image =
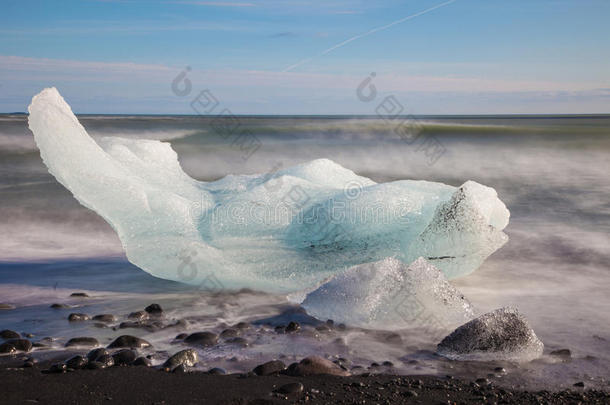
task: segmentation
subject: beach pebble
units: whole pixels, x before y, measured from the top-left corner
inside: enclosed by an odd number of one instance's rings
[[[231,328],[223,330],[220,334],[220,337],[224,339],[233,338],[233,337],[237,337],[239,334],[238,330]]]
[[[86,367],[88,363],[88,359],[87,358],[80,355],[76,355],[65,362],[66,366],[69,368],[75,369],[75,370],[84,368]]]
[[[282,372],[286,369],[285,363],[279,360],[273,360],[268,362],[261,364],[257,366],[252,370],[254,374],[261,376],[269,375]]]
[[[70,297],[84,298],[88,298],[90,296],[86,293],[82,292],[75,292],[71,294],[70,293]]]
[[[0,310],[12,310],[16,308],[14,305],[6,303],[0,303]]]
[[[162,313],[163,311],[160,305],[158,304],[153,303],[145,308],[145,311],[150,314],[158,315]]]
[[[107,355],[102,355],[97,358],[94,362],[95,363],[99,363],[103,365],[105,369],[105,367],[112,367],[114,364],[114,359],[111,355],[105,354]]]
[[[184,365],[188,367],[193,367],[198,361],[198,353],[193,349],[185,349],[174,354],[164,363],[162,367],[172,370],[176,367],[180,365]]]
[[[68,319],[71,323],[72,322],[86,321],[90,319],[89,315],[81,313],[71,313],[72,314],[69,314]]]
[[[17,352],[17,348],[13,345],[9,343],[2,343],[4,344],[0,344],[0,353],[5,354],[12,354]]]
[[[152,346],[148,341],[134,336],[128,335],[122,335],[117,338],[111,343],[106,348],[144,348]]]
[[[58,364],[54,364],[47,370],[47,373],[64,373],[67,371],[68,367],[66,364],[62,363],[56,363]]]
[[[98,369],[102,369],[107,368],[107,365],[101,362],[97,361],[92,361],[88,363],[86,367],[88,369],[94,370]]]
[[[343,376],[349,376],[350,374],[348,371],[344,370],[339,366],[328,360],[318,356],[310,356],[305,358],[298,363],[293,363],[287,370],[287,374],[295,376],[304,376],[324,374]]]
[[[138,357],[133,363],[134,366],[141,366],[150,367],[152,366],[152,362],[148,359],[145,357]]]
[[[126,322],[121,322],[119,325],[119,329],[132,328],[139,328],[143,327],[143,324],[141,322],[137,321],[124,321]]]
[[[216,344],[218,340],[218,336],[216,334],[209,332],[198,332],[188,335],[184,340],[184,342],[192,345],[207,346],[211,346]]]
[[[92,320],[105,323],[111,323],[116,321],[116,317],[114,315],[110,314],[98,314],[100,315],[95,315],[92,319]]]
[[[293,394],[300,394],[304,391],[304,387],[302,383],[298,382],[293,382],[295,383],[290,383],[280,386],[275,392],[282,394],[288,395]]]
[[[223,375],[227,374],[226,370],[222,368],[216,367],[211,369],[206,373],[213,375]]]
[[[149,319],[150,316],[149,315],[146,311],[137,311],[129,314],[128,317],[130,319],[141,321]]]
[[[286,333],[291,333],[296,332],[300,330],[300,324],[297,322],[295,322],[291,321],[288,325],[285,330]]]
[[[4,339],[17,339],[21,338],[20,334],[16,332],[11,330],[6,329],[1,331],[0,332],[0,337]]]
[[[514,308],[507,307],[490,312],[480,316],[475,319],[460,326],[438,344],[437,353],[452,360],[489,360],[496,359],[520,361],[530,361],[541,356],[543,349],[543,344],[538,338],[523,315]]]
[[[582,382],[578,382],[572,385],[575,387],[581,387],[581,388],[585,386],[584,382],[580,381]]]
[[[558,349],[560,350],[555,350],[550,352],[550,355],[560,357],[566,358],[570,358],[571,356],[571,351],[568,349]]]
[[[50,308],[55,309],[65,309],[72,308],[72,306],[67,304],[53,303],[54,304],[50,305]]]
[[[187,333],[181,333],[174,338],[176,340],[181,340],[185,339],[188,335]]]
[[[226,343],[237,346],[244,347],[248,347],[249,345],[249,343],[247,339],[240,337],[236,337],[234,338],[233,338],[226,340]]]
[[[183,374],[188,372],[187,367],[184,365],[182,364],[176,367],[170,372],[178,374]]]
[[[26,339],[10,339],[5,342],[15,347],[16,349],[20,351],[29,352],[32,348],[33,347],[32,342]]]
[[[91,337],[74,337],[76,338],[71,338],[65,345],[65,347],[80,346],[86,346],[93,347],[98,346],[100,345],[99,341],[95,338]]]
[[[128,349],[124,349],[112,354],[112,356],[115,365],[130,365],[136,360],[137,356],[136,352],[132,350]]]
[[[241,330],[251,329],[251,325],[249,323],[245,322],[240,322],[235,325],[234,324],[234,328]]]
[[[100,348],[92,350],[87,354],[88,361],[89,359],[90,363],[91,361],[95,361],[98,357],[105,355],[107,355],[110,353],[104,348]]]

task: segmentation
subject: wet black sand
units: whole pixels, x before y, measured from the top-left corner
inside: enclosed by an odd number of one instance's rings
[[[193,372],[181,374],[163,372],[154,368],[130,366],[117,366],[101,370],[81,370],[60,374],[44,374],[42,366],[37,365],[31,368],[5,368],[0,371],[0,403],[7,404],[33,403],[50,404],[68,404],[77,403],[92,404],[111,403],[152,404],[264,404],[300,403],[323,404],[395,404],[399,403],[444,404],[477,404],[482,403],[515,404],[575,404],[579,403],[604,404],[610,403],[610,394],[602,392],[576,388],[572,390],[552,393],[546,391],[529,392],[499,388],[485,383],[476,383],[443,377],[379,375],[344,377],[324,375],[297,377],[282,375],[259,376],[251,375],[212,375],[201,372]],[[294,383],[302,383],[303,391],[291,394],[282,394],[275,392],[290,383],[285,389],[299,390],[300,386]]]

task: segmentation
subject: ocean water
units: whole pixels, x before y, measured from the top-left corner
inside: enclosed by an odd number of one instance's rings
[[[532,387],[570,387],[576,380],[607,389],[610,372],[610,163],[610,116],[570,116],[426,117],[410,118],[409,124],[423,130],[416,138],[395,133],[399,118],[388,121],[375,117],[238,117],[233,121],[201,116],[79,116],[80,121],[94,138],[105,136],[164,140],[172,144],[186,173],[199,180],[214,180],[229,174],[272,172],[317,158],[327,158],[378,182],[402,179],[423,179],[458,186],[469,179],[495,188],[511,212],[508,243],[485,262],[475,273],[451,282],[469,298],[479,314],[506,305],[518,306],[546,346],[544,358],[527,364],[501,364],[509,372],[493,377],[500,383]],[[392,333],[351,328],[317,331],[301,313],[303,331],[298,334],[276,334],[273,327],[290,319],[280,313],[297,310],[286,297],[249,291],[227,292],[195,288],[152,277],[126,261],[117,235],[105,221],[81,205],[46,171],[23,115],[0,115],[0,297],[0,301],[15,304],[18,309],[0,312],[0,326],[34,334],[35,338],[56,337],[51,347],[39,352],[55,353],[72,336],[95,336],[103,342],[122,333],[140,335],[153,343],[158,362],[179,348],[171,339],[181,331],[176,326],[161,330],[96,328],[92,322],[71,324],[65,319],[70,312],[112,313],[124,321],[125,315],[156,301],[166,309],[167,324],[179,319],[185,320],[188,331],[212,330],[216,332],[243,320],[255,325],[242,335],[251,343],[245,348],[226,343],[201,351],[201,368],[221,366],[230,371],[244,371],[267,359],[282,357],[288,362],[312,353],[341,357],[366,369],[371,362],[391,361],[395,366],[371,370],[415,374],[425,373],[485,377],[497,364],[449,362],[433,355],[434,347],[443,336],[426,328]],[[571,361],[549,355],[550,351],[565,348],[572,350]],[[219,126],[247,132],[248,140],[218,131]],[[57,302],[71,303],[78,309],[52,310],[48,305]],[[85,300],[67,297],[74,291],[86,291],[93,297]]]

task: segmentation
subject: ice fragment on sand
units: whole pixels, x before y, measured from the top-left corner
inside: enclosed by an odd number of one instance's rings
[[[391,330],[412,327],[423,327],[449,330],[473,317],[473,309],[468,300],[448,282],[442,273],[422,257],[408,266],[395,258],[388,258],[382,261],[354,266],[338,274],[314,291],[308,294],[302,304],[309,314],[323,320],[328,319],[354,326]]]

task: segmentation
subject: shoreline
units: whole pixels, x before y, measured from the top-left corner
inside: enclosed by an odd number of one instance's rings
[[[487,403],[518,404],[535,404],[539,403],[570,404],[574,403],[601,404],[610,402],[610,394],[602,391],[577,389],[554,392],[544,391],[525,391],[497,387],[486,382],[475,382],[445,377],[423,376],[401,376],[385,374],[363,375],[345,377],[328,375],[294,376],[279,374],[260,376],[245,374],[215,375],[197,371],[182,373],[167,373],[155,368],[131,366],[118,366],[97,370],[77,370],[72,372],[53,374],[43,374],[42,363],[30,368],[0,368],[0,403],[85,403],[94,404],[110,402],[140,404],[185,404],[192,403],[215,404],[265,404],[296,403],[319,404],[337,403],[350,404],[358,403],[389,404],[401,403],[464,404]]]

